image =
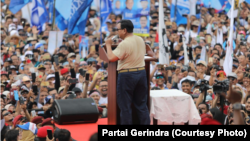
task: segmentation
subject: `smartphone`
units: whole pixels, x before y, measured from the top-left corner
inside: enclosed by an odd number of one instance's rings
[[[38,92],[38,89],[36,85],[34,85],[33,84],[32,89],[35,94]]]
[[[179,43],[183,42],[182,41],[182,34],[180,34]]]
[[[47,81],[43,81],[42,83],[41,81],[41,86],[49,86],[49,82]]]
[[[79,73],[84,77],[85,77],[86,71],[87,70],[79,69]]]
[[[89,73],[86,73],[86,81],[89,81]]]
[[[211,40],[211,36],[207,36],[207,43],[210,44],[212,39]]]
[[[213,63],[213,57],[209,57],[209,64],[210,62]]]
[[[36,115],[36,114],[35,110],[32,110],[31,113],[32,117],[35,117]]]
[[[44,48],[43,44],[40,48],[40,51],[43,52],[44,52]]]
[[[23,97],[19,97],[19,100],[21,105],[24,104],[24,100]]]
[[[39,72],[38,75],[38,81],[42,81],[43,73],[44,72]]]
[[[45,60],[50,59],[50,56],[48,55],[44,55],[46,56],[43,56],[44,61]]]
[[[32,73],[32,82],[35,83],[36,79],[36,73]]]
[[[170,83],[172,83],[172,77],[168,77],[169,84]]]
[[[16,101],[19,101],[19,97],[18,92],[17,90],[14,90],[14,97]]]
[[[58,56],[59,55],[55,55],[54,58],[54,62],[57,64],[55,65],[59,65]]]
[[[47,134],[49,139],[51,140],[53,138],[52,134],[52,130],[51,129],[47,129]]]
[[[159,68],[163,68],[163,65],[161,64],[157,64],[158,69]]]
[[[74,79],[69,79],[69,83],[71,84],[75,84],[79,81],[77,79],[73,78]]]

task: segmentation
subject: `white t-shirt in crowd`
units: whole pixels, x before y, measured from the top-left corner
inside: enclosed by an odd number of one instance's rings
[[[108,102],[108,97],[103,97],[101,96],[99,100],[99,104],[101,105],[102,104],[107,104]]]

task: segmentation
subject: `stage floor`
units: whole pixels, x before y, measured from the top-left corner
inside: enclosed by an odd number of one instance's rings
[[[78,124],[62,125],[55,124],[57,128],[62,129],[66,129],[70,131],[71,132],[71,136],[74,140],[79,141],[88,141],[92,134],[97,133],[98,131],[98,125],[107,125],[108,121],[108,119],[106,118],[100,118],[96,123],[92,123]]]

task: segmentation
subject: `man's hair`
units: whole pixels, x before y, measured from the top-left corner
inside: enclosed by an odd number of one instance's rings
[[[95,134],[92,134],[89,140],[90,141],[98,141],[98,133],[93,133]]]
[[[209,111],[209,105],[207,103],[203,102],[199,103],[199,105],[204,104],[206,105],[207,111]]]
[[[100,81],[99,84],[99,86],[101,82],[108,82],[107,79],[104,79]]]
[[[247,101],[250,97],[250,96],[249,94],[246,98],[246,103]]]
[[[214,57],[215,55],[220,56],[216,53],[215,53],[211,56]]]
[[[69,141],[71,137],[71,133],[66,129],[60,129],[59,133],[58,134],[58,140],[61,141]]]
[[[41,87],[40,91],[41,92],[39,93],[44,92],[48,93],[48,89],[45,87]]]
[[[116,16],[116,20],[118,18],[122,19],[122,15],[120,14]]]
[[[54,88],[48,88],[48,92],[55,90],[57,89]]]
[[[191,81],[187,79],[186,79],[184,80],[183,80],[181,84],[185,83],[189,83],[191,87]]]
[[[122,21],[117,22],[121,24],[121,29],[126,29],[128,33],[133,33],[134,26],[132,22],[129,20],[120,20]]]
[[[12,129],[8,131],[5,136],[6,141],[18,141],[18,139],[17,139],[19,135],[19,131],[14,129]]]
[[[216,43],[214,46],[215,48],[216,45],[220,46],[221,49],[223,49],[221,44],[220,43]]]
[[[144,17],[147,19],[147,16],[144,15],[140,17],[140,20],[143,16]]]

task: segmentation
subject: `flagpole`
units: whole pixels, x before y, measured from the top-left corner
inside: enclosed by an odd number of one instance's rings
[[[176,18],[177,6],[177,1],[179,0],[176,0],[175,3],[175,14],[174,17],[175,15],[174,20],[176,23]]]
[[[28,13],[30,17],[30,21],[31,23],[31,15],[29,6],[29,2],[27,5],[28,9]],[[30,24],[30,25],[31,25],[32,24]]]
[[[52,27],[52,31],[56,28],[54,27],[55,25],[55,6],[56,0],[54,0],[54,4],[53,9],[54,7],[53,12],[53,16]]]

